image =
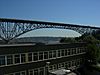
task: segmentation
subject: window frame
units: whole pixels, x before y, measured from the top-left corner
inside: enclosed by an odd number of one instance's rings
[[[3,60],[0,59],[0,66],[2,66],[6,65],[6,60],[7,62],[6,57],[5,55],[0,55],[0,57],[5,57],[1,59]]]

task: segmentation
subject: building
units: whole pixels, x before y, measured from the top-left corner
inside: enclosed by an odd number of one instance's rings
[[[0,75],[46,75],[50,72],[61,69],[69,69],[73,70],[75,69],[84,63],[86,50],[85,43],[73,43],[69,44],[46,44],[48,45],[40,44],[41,45],[33,44],[14,44],[0,45]]]

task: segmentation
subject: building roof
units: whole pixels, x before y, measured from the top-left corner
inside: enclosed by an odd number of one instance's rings
[[[63,43],[51,44],[39,43],[27,43],[23,44],[0,44],[0,47],[4,47],[17,46],[29,46],[42,45],[63,45],[76,44],[85,44],[83,43]]]

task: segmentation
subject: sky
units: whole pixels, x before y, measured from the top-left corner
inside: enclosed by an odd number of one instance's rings
[[[62,23],[81,24],[91,26],[93,26],[100,27],[100,0],[0,0],[0,18],[7,18],[22,19],[29,20],[42,21],[46,21]],[[34,36],[48,36],[65,37],[70,36],[68,37],[80,36],[80,34],[76,32],[71,30],[59,29],[37,29],[39,30],[34,30],[30,32],[24,34],[19,37],[27,36],[25,37]]]

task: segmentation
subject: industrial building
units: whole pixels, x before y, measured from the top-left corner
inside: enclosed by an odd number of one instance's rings
[[[86,49],[85,45],[87,44],[84,43],[72,43],[68,44],[45,44],[47,45],[43,44],[10,44],[0,45],[0,75],[45,75],[50,74],[57,70],[64,69],[74,70],[81,66],[83,63],[84,65],[85,57]]]

